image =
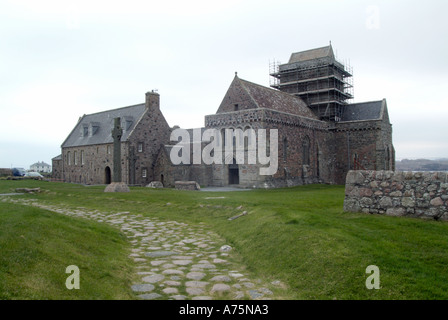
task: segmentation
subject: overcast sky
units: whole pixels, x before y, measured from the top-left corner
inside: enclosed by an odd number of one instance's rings
[[[397,159],[448,157],[448,18],[448,1],[390,1],[290,1],[236,0],[126,1],[65,0],[11,1],[0,0],[0,167],[29,167],[33,162],[44,161],[51,164],[51,158],[60,154],[60,146],[82,115],[141,103],[145,101],[145,93],[156,88],[161,96],[161,108],[170,126],[178,125],[184,128],[204,126],[204,115],[215,113],[236,72],[240,78],[269,87],[269,62],[275,60],[286,63],[291,53],[329,45],[330,40],[339,60],[353,66],[355,102],[386,99],[393,128],[393,138]]]

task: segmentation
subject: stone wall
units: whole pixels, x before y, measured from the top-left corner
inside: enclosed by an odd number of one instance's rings
[[[394,216],[404,216],[426,218],[438,220],[448,220],[448,172],[422,172],[378,171],[363,171],[349,171],[346,178],[346,182],[344,206],[344,211],[353,212],[360,212],[376,214],[384,214]]]
[[[260,176],[259,171],[261,165],[238,164],[239,174],[239,183],[240,187],[261,188],[267,188],[284,187],[303,184],[333,181],[332,173],[329,169],[334,159],[328,145],[331,140],[326,122],[268,109],[258,108],[257,109],[243,110],[236,112],[219,113],[207,116],[205,122],[207,128],[214,128],[221,131],[227,128],[246,130],[250,128],[257,130],[262,129],[270,130],[274,129],[278,130],[278,170],[273,176]],[[218,186],[229,185],[228,165],[213,165],[213,185]],[[306,157],[304,154],[306,149]]]
[[[52,176],[51,176],[53,180],[59,181],[63,179],[63,165],[62,156],[60,157],[56,157],[52,159]]]
[[[125,170],[133,173],[133,177],[130,177],[129,183],[143,186],[154,180],[159,181],[160,177],[156,177],[153,170],[156,159],[162,145],[169,143],[171,130],[167,122],[160,109],[160,97],[158,93],[148,92],[146,95],[146,106],[147,110],[138,123],[128,139],[129,146],[129,150],[134,150],[134,155],[136,158],[135,164]],[[138,148],[140,144],[143,148]],[[142,173],[146,171],[146,176]]]
[[[67,147],[62,149],[62,158],[61,162],[62,172],[62,179],[66,182],[88,184],[106,184],[105,171],[107,167],[113,172],[113,144],[100,144],[98,145],[94,145]],[[124,162],[126,152],[126,148],[122,142],[122,158]],[[126,173],[123,166],[122,168],[122,174]]]

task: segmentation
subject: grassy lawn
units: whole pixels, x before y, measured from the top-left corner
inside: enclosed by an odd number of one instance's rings
[[[129,245],[123,236],[115,229],[102,224],[91,222],[85,220],[67,217],[36,208],[9,204],[0,202],[0,299],[58,299],[127,299],[134,298],[130,289],[132,270],[132,265],[127,257]],[[80,289],[68,290],[65,284],[67,279],[72,273],[65,273],[68,265],[76,265],[80,270]]]
[[[25,195],[21,197],[72,208],[81,207],[109,212],[128,211],[167,220],[175,220],[192,224],[203,222],[220,235],[235,249],[253,276],[269,280],[280,280],[289,287],[283,299],[448,299],[448,223],[415,219],[350,213],[342,212],[344,186],[312,185],[284,189],[235,192],[201,192],[166,189],[160,190],[132,187],[130,193],[103,193],[104,186],[90,186],[32,181],[0,181],[0,193],[13,191],[17,187],[40,187],[46,191],[36,195]],[[0,247],[2,252],[0,271],[0,298],[59,298],[66,299],[79,298],[79,294],[63,288],[50,290],[48,295],[43,294],[39,286],[14,291],[12,283],[40,282],[44,286],[65,284],[65,269],[75,255],[77,261],[82,258],[88,269],[99,273],[91,275],[98,288],[85,293],[87,299],[101,298],[112,299],[129,297],[125,285],[120,292],[118,286],[129,281],[126,244],[116,230],[96,223],[65,217],[35,209],[0,203]],[[373,264],[379,267],[381,288],[377,290],[366,290],[366,267]],[[101,276],[115,279],[116,293],[108,296],[110,281],[100,281]],[[52,252],[41,252],[43,245],[35,243],[37,239],[49,243],[60,243],[45,249]],[[62,271],[48,270],[45,266],[50,261],[58,262]],[[246,210],[249,214],[232,221],[226,219],[242,212]],[[17,218],[11,217],[12,211]]]

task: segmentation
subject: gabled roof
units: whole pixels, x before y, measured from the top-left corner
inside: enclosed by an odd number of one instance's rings
[[[328,46],[319,48],[317,48],[308,50],[294,53],[292,53],[288,63],[290,63],[301,62],[311,60],[328,57],[334,59],[334,55],[333,50],[331,45]]]
[[[259,108],[264,108],[287,113],[318,120],[316,116],[302,99],[293,95],[277,90],[260,85],[241,79],[236,74],[217,112],[218,113],[230,112],[235,111],[232,106],[236,103],[243,103],[239,106],[239,110]]]
[[[302,99],[296,96],[277,90],[266,87],[244,80],[240,80],[243,86],[255,102],[259,108],[271,109],[282,112],[290,113],[309,118],[318,119],[315,115]]]
[[[378,101],[374,101],[358,103],[349,104],[344,106],[344,110],[340,121],[351,121],[374,120],[382,120],[385,116],[388,117],[387,113],[387,109],[385,100],[380,100]]]
[[[92,145],[98,144],[113,143],[111,132],[114,122],[114,118],[120,117],[123,130],[121,141],[127,141],[130,134],[146,110],[145,103],[137,105],[114,109],[87,115],[84,115],[78,122],[72,131],[63,143],[61,147],[68,147]]]

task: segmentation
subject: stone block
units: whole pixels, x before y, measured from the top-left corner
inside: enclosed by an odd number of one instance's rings
[[[389,186],[390,185],[389,182],[385,181],[384,181],[379,185],[384,188],[385,188]]]
[[[391,197],[400,197],[402,196],[402,192],[400,191],[394,191],[389,194]]]
[[[408,172],[404,172],[404,179],[407,180],[412,180],[414,177],[412,172],[410,171],[406,171]]]
[[[425,211],[425,215],[432,218],[436,219],[440,217],[441,215],[438,209],[439,208],[433,207],[429,208],[429,209]]]
[[[401,207],[397,208],[388,208],[386,212],[387,215],[394,216],[403,216],[405,213],[405,209]]]
[[[422,208],[429,208],[429,201],[427,200],[421,199],[417,199],[416,204],[417,207]]]
[[[361,209],[360,205],[358,200],[349,198],[346,198],[344,201],[344,211],[349,212],[359,212]]]
[[[398,171],[396,173],[395,171],[392,177],[392,181],[399,182],[403,181],[404,179],[404,172]]]
[[[444,205],[444,201],[439,197],[438,197],[436,198],[435,198],[430,201],[430,205],[435,206],[442,206]]]
[[[415,206],[415,202],[413,198],[409,197],[403,197],[401,203],[404,207],[413,207]]]
[[[352,170],[348,172],[346,178],[346,185],[351,185],[360,184],[364,182],[364,176],[358,171],[354,171]]]
[[[448,221],[448,211],[445,211],[441,217],[440,216],[440,220],[447,221]]]
[[[130,190],[126,183],[122,182],[113,182],[106,186],[104,192],[130,192]]]
[[[368,207],[372,205],[373,204],[373,200],[372,199],[367,197],[363,197],[360,202],[361,206],[366,207]]]
[[[393,205],[392,201],[390,197],[382,197],[379,202],[379,204],[380,208],[384,208],[385,209],[393,206]]]
[[[146,187],[153,188],[162,188],[164,187],[162,183],[163,182],[157,181],[153,181],[149,183]]]
[[[373,195],[373,191],[369,188],[360,188],[359,191],[359,195],[362,197],[371,197]]]
[[[403,195],[405,197],[414,197],[415,193],[414,195],[414,190],[410,189],[412,190],[406,190]]]
[[[371,181],[370,183],[370,187],[373,188],[378,188],[378,184],[377,181]]]
[[[200,190],[200,185],[195,181],[175,181],[175,188],[178,190]]]

